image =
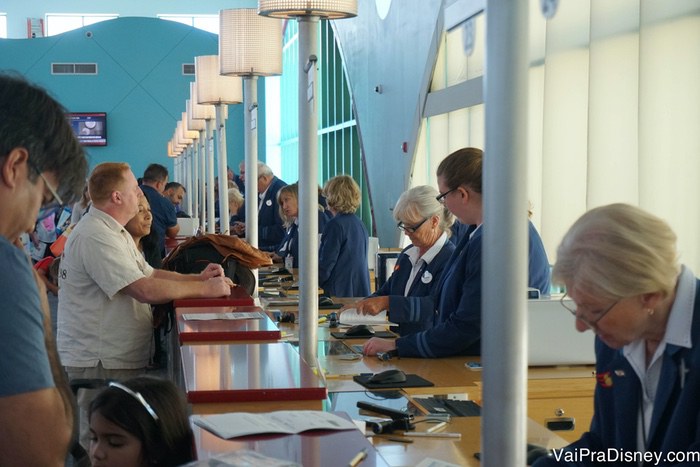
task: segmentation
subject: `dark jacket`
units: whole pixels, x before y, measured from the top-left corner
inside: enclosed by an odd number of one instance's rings
[[[647,453],[661,455],[660,466],[700,466],[700,375],[700,294],[700,281],[695,280],[696,291],[691,332],[692,348],[687,348],[667,343],[663,356],[662,368],[656,394],[648,441]],[[612,349],[596,337],[596,373],[598,381],[595,391],[595,410],[590,429],[581,439],[567,447],[566,451],[574,453],[583,449],[595,451],[634,453],[638,451],[637,442],[638,416],[640,407],[641,387],[638,376],[620,350]],[[539,467],[551,465],[580,466],[597,466],[589,458],[574,462],[557,462],[551,457],[540,459],[535,465]],[[667,457],[669,453],[685,455],[692,452],[697,456],[694,462],[671,463]],[[635,463],[610,463],[604,465],[638,465]],[[657,465],[654,460],[643,465],[648,466]]]
[[[407,295],[405,295],[405,289],[412,270],[412,264],[405,252],[413,246],[411,244],[403,250],[397,259],[397,263],[391,276],[373,296],[389,296],[389,320],[399,325],[395,331],[402,335],[406,335],[419,332],[432,327],[435,316],[435,309],[432,295],[438,286],[443,271],[456,246],[448,240],[428,265],[423,264],[415,278]]]
[[[364,297],[370,294],[369,275],[367,258],[368,238],[368,232],[360,219],[353,214],[345,214],[339,213],[327,223],[320,243],[319,262],[319,284],[327,295],[341,297]]]
[[[397,339],[396,343],[399,356],[435,358],[456,355],[481,355],[481,322],[482,238],[483,228],[478,228],[471,237],[467,235],[461,239],[442,275],[440,283],[434,296],[437,312],[435,324],[431,329]],[[529,273],[528,286],[548,293],[550,284],[548,259],[541,240],[534,226],[529,222]]]
[[[265,193],[264,199],[260,200],[258,218],[258,248],[265,251],[274,251],[285,236],[284,222],[279,213],[279,206],[277,200],[277,194],[280,189],[288,184],[275,176]]]

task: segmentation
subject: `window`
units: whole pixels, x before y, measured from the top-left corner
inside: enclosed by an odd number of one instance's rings
[[[118,18],[119,14],[58,14],[46,13],[46,36],[52,36],[93,24],[99,22],[108,20]]]
[[[219,15],[193,15],[171,14],[160,14],[156,16],[160,19],[178,22],[184,24],[200,29],[219,35]]]
[[[0,13],[0,38],[7,38],[7,14],[5,13]]]

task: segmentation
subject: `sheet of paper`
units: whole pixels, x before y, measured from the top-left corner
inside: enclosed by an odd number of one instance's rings
[[[228,312],[226,313],[190,313],[182,315],[184,319],[189,321],[200,320],[236,320],[259,319],[264,319],[265,315],[260,312]]]
[[[255,434],[275,433],[294,434],[317,429],[344,430],[356,429],[354,423],[331,413],[320,411],[277,411],[268,413],[231,413],[199,416],[193,414],[192,419],[195,424],[222,438],[227,439]]]
[[[245,466],[268,467],[301,467],[301,464],[294,462],[270,457],[260,453],[248,450],[238,450],[229,453],[219,454],[208,459],[196,461],[187,464],[183,467],[228,467]]]

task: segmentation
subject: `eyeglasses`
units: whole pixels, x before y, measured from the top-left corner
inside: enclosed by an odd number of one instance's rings
[[[145,409],[154,420],[157,421],[160,420],[155,411],[152,407],[139,392],[136,392],[126,386],[121,384],[117,382],[110,382],[108,387],[114,387],[123,391],[130,395],[140,402]]]
[[[564,301],[567,296],[566,292],[560,299],[560,304],[576,318],[586,324],[590,329],[595,329],[598,322],[613,308],[619,303],[620,299],[619,299],[614,302],[609,306],[602,311],[596,314],[594,319],[591,320],[583,317],[582,315],[578,314],[577,309],[569,307]]]
[[[64,204],[56,189],[50,184],[43,174],[31,160],[27,160],[29,165],[38,175],[44,182],[45,185],[51,194],[52,195],[52,199],[42,204],[43,209],[47,210],[52,207],[55,208],[60,206]]]
[[[418,224],[414,226],[406,226],[403,222],[399,222],[397,225],[398,229],[406,232],[411,234],[416,232],[428,219],[429,218],[425,218]]]
[[[434,198],[439,202],[443,204],[444,204],[445,200],[445,197],[452,192],[460,188],[458,187],[457,187],[440,194]]]

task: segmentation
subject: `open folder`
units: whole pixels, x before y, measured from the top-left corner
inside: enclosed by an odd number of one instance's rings
[[[266,413],[231,413],[212,415],[193,415],[192,420],[195,424],[220,437],[226,439],[258,434],[276,433],[285,434],[295,434],[311,430],[353,430],[358,428],[353,422],[328,412],[318,411],[278,411]]]
[[[339,323],[342,325],[346,325],[351,326],[359,324],[376,325],[395,325],[397,324],[387,321],[387,312],[385,309],[376,315],[363,314],[358,312],[356,308],[348,308],[340,313],[339,318]]]

